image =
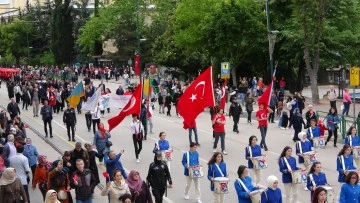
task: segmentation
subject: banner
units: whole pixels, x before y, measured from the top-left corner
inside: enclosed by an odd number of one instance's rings
[[[127,104],[132,96],[133,95],[112,95],[110,98],[109,104],[110,108],[115,108],[119,109],[120,108],[124,108],[126,104]]]

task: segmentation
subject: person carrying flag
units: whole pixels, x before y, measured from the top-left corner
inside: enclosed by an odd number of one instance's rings
[[[266,150],[264,151],[268,151],[268,147],[267,147],[265,139],[266,137],[268,122],[268,113],[272,113],[273,112],[272,109],[268,108],[264,108],[264,103],[260,102],[262,103],[259,103],[259,109],[256,114],[256,117],[258,121],[258,127],[260,130],[261,135],[261,139],[260,146]]]

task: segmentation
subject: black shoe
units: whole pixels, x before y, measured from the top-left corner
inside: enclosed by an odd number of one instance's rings
[[[326,146],[328,142],[326,140],[325,145]]]
[[[73,138],[72,141],[75,142],[77,141]]]
[[[35,117],[35,116],[36,115],[32,116]]]
[[[48,135],[46,135],[45,138],[48,138]]]
[[[268,151],[268,149],[269,148],[265,147],[265,151]]]
[[[52,134],[51,136],[50,134],[50,138],[53,138]]]
[[[335,148],[337,148],[337,145],[334,145]]]
[[[69,143],[71,140],[72,139],[68,139]]]
[[[88,133],[89,132],[92,130],[88,129]]]
[[[239,130],[235,131],[238,133],[236,134],[239,134]]]

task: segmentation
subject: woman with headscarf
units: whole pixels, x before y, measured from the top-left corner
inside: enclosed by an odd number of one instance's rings
[[[106,185],[101,192],[101,196],[108,196],[110,201],[108,202],[113,203],[121,203],[120,198],[122,195],[127,194],[125,193],[131,194],[131,193],[127,184],[126,184],[121,172],[121,171],[116,169],[113,173],[113,181],[110,181],[106,183]]]
[[[48,190],[46,194],[46,197],[44,203],[61,203],[57,198],[57,192],[54,190]]]
[[[149,188],[145,182],[141,178],[139,172],[135,170],[131,170],[126,180],[126,183],[128,186],[132,195],[134,202],[135,203],[151,203],[153,202]]]
[[[99,160],[100,164],[103,164],[103,156],[104,152],[109,152],[110,150],[109,139],[111,136],[109,132],[104,128],[104,124],[100,122],[98,125],[98,129],[95,133],[93,143],[95,145],[98,152],[101,156],[100,155]]]
[[[267,178],[267,181],[268,187],[261,195],[261,203],[282,203],[282,195],[281,191],[278,187],[278,180],[276,176],[272,175]]]
[[[35,170],[35,172],[32,184],[32,189],[35,190],[37,183],[39,186],[39,188],[43,196],[44,201],[45,199],[46,193],[48,189],[48,170],[51,168],[52,164],[52,163],[47,161],[47,157],[44,155],[39,155],[38,158],[38,164]]]
[[[14,168],[6,168],[2,174],[2,175],[0,179],[0,203],[8,203],[13,202],[20,201],[20,197],[21,197],[24,203],[27,203],[28,201],[25,191],[20,180],[21,179],[16,178],[16,173]]]
[[[307,170],[308,171],[310,170],[311,164],[310,164],[306,162],[305,163],[304,156],[307,156],[305,155],[313,150],[311,142],[309,140],[308,141],[306,136],[307,136],[305,132],[300,132],[298,135],[298,139],[301,140],[297,142],[295,148],[296,146],[296,153],[298,157],[298,163],[303,165]]]
[[[68,168],[63,167],[63,162],[62,160],[58,160],[53,163],[53,165],[52,169],[50,169],[48,174],[49,184],[50,189],[52,189],[59,193],[63,193],[64,197],[64,198],[59,200],[62,203],[69,203],[71,198],[71,194],[67,191],[70,191],[70,183],[68,175]]]

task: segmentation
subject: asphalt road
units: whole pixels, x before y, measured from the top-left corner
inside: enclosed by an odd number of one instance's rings
[[[172,203],[195,202],[195,192],[193,186],[190,189],[190,200],[184,200],[184,190],[186,182],[183,173],[184,169],[181,163],[182,155],[189,147],[188,132],[182,128],[182,119],[175,116],[175,108],[172,109],[172,117],[169,117],[164,114],[158,114],[158,105],[156,104],[154,119],[154,134],[148,134],[148,140],[143,142],[143,149],[140,163],[136,163],[134,149],[130,129],[130,124],[131,118],[126,118],[121,124],[111,131],[113,145],[112,149],[118,152],[124,148],[125,152],[121,158],[123,165],[127,171],[134,169],[140,171],[141,177],[146,178],[149,165],[153,160],[153,153],[154,143],[157,141],[159,133],[163,131],[167,133],[167,139],[174,150],[173,157],[171,164],[171,173],[173,180],[173,188],[169,188],[164,202]],[[239,165],[247,165],[245,158],[245,148],[248,143],[248,138],[252,135],[256,135],[260,141],[260,133],[257,127],[257,123],[254,118],[252,125],[248,124],[246,119],[246,115],[242,115],[239,126],[240,134],[232,133],[232,120],[227,116],[226,133],[226,150],[229,154],[224,157],[226,163],[230,179],[230,193],[225,195],[225,202],[230,203],[237,202],[237,196],[233,186],[234,182],[237,177],[236,173]],[[279,155],[284,147],[288,145],[294,148],[295,146],[292,140],[293,130],[282,130],[277,128],[277,124],[270,124],[268,129],[267,138],[267,144],[270,151],[265,152],[269,167],[263,170],[262,175],[261,185],[265,186],[267,176],[274,175],[278,177],[283,194],[285,194],[277,162]],[[212,149],[212,129],[208,110],[206,110],[196,119],[199,136],[199,141],[201,145],[198,149],[201,164],[207,172],[207,163],[213,154]],[[326,149],[320,149],[317,156],[318,160],[322,162],[322,167],[327,176],[328,182],[334,185],[335,191],[338,195],[339,189],[337,181],[336,160],[336,156],[343,144],[338,144],[338,148],[333,148],[330,143]],[[52,123],[54,138],[46,138],[63,151],[73,149],[75,143],[67,141],[66,128],[62,121],[62,112],[54,116]],[[85,120],[85,113],[77,114],[76,140],[84,143],[93,141],[93,134],[87,130]],[[28,134],[33,140],[34,145],[38,148],[39,152],[48,156],[50,161],[59,158],[59,153],[52,149],[49,145],[28,129]],[[20,117],[29,125],[44,135],[43,124],[41,117],[33,117],[31,106],[28,111],[23,110]],[[205,178],[200,179],[201,199],[204,202],[212,202],[212,195],[210,189],[210,182]],[[304,190],[299,184],[299,202],[305,203],[310,202],[310,192]],[[6,88],[0,88],[1,97],[0,98],[0,105],[5,106],[9,103]],[[120,109],[112,109],[110,114],[105,113],[105,117],[100,120],[107,126],[107,119],[108,119],[119,113]],[[41,195],[37,189],[31,195],[32,202],[40,202]],[[106,85],[114,94],[118,85],[110,81]],[[94,197],[95,201],[108,199],[99,195],[100,191],[98,188]],[[98,165],[100,174],[105,170],[104,166]],[[102,185],[106,181],[101,177]],[[217,149],[220,150],[220,142]],[[95,84],[100,83],[96,80]]]

